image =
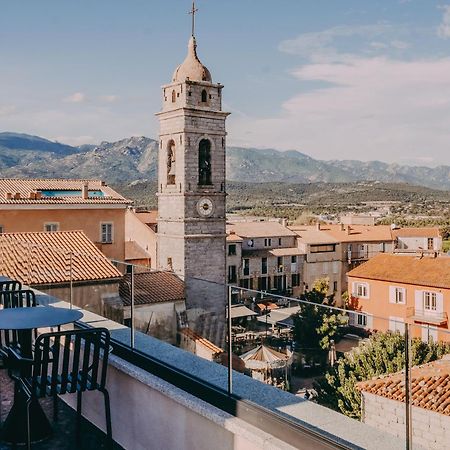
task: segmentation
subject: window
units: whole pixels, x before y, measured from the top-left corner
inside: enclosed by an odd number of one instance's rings
[[[338,283],[339,282],[335,281],[333,283],[333,292],[337,292],[338,288]]]
[[[172,257],[168,257],[167,260],[167,266],[168,270],[173,270],[173,262]]]
[[[436,311],[437,309],[437,297],[435,292],[429,292],[425,291],[423,294],[423,302],[424,310],[427,311]]]
[[[202,90],[201,97],[201,101],[204,103],[208,102],[207,101],[207,92],[204,88],[204,90]]]
[[[199,178],[198,185],[212,185],[211,170],[211,145],[210,141],[206,139],[202,139],[199,144]]]
[[[391,303],[400,304],[405,304],[406,302],[406,292],[405,288],[393,286],[389,286],[390,294],[390,301]]]
[[[174,89],[172,92],[172,102],[173,104],[176,100],[176,94]]]
[[[265,238],[264,241],[264,246],[267,247],[271,246],[272,245],[272,241],[271,238]]]
[[[353,295],[356,297],[365,298],[369,298],[369,284],[365,283],[358,282],[353,284]]]
[[[230,283],[234,283],[237,281],[236,272],[236,266],[234,265],[232,265],[228,267],[228,282]]]
[[[3,234],[4,233],[4,229],[3,225],[0,225],[0,234]]]
[[[267,257],[263,257],[261,261],[261,273],[263,274],[267,274]]]
[[[175,183],[175,143],[172,139],[168,142],[167,149],[167,184],[170,185],[174,185]]]
[[[283,276],[281,275],[279,275],[274,277],[274,288],[279,291],[282,291],[283,289]]]
[[[236,244],[230,244],[228,247],[228,256],[235,256],[236,254]]]
[[[101,243],[112,243],[113,241],[113,224],[111,223],[102,223],[101,226]]]
[[[267,290],[267,277],[259,277],[258,280],[258,290],[263,291],[263,290]]]
[[[296,287],[300,285],[300,274],[296,273],[298,274],[292,274],[291,277],[291,285],[292,287]]]
[[[47,232],[55,232],[59,230],[59,223],[45,223],[44,226],[44,231]]]
[[[283,270],[283,258],[281,257],[277,257],[277,266],[278,272],[282,272]]]
[[[282,238],[278,238],[278,245],[281,246],[282,244]]]
[[[427,249],[429,250],[433,250],[434,248],[434,239],[432,238],[428,238],[427,241]]]
[[[357,314],[356,321],[356,325],[363,327],[367,326],[367,316],[364,314]]]
[[[291,262],[292,264],[296,264],[297,262],[297,256],[293,255],[295,256],[291,256]]]
[[[249,259],[244,259],[243,262],[243,275],[245,276],[249,276],[250,272],[249,263]]]
[[[335,246],[334,244],[331,244],[327,245],[311,245],[310,247],[310,251],[311,253],[330,252],[334,252],[335,250]]]

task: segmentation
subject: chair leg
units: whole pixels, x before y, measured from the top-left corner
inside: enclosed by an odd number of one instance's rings
[[[76,432],[76,440],[77,444],[80,444],[81,434],[81,428],[82,408],[82,393],[81,391],[77,391],[77,411]]]
[[[112,450],[113,446],[112,432],[111,415],[110,404],[110,400],[108,391],[106,389],[102,390],[104,396],[105,408],[106,427],[107,431],[107,447]]]
[[[31,396],[28,400],[27,398],[26,407],[26,432],[27,446],[27,450],[31,450],[31,436],[30,417],[30,412]]]

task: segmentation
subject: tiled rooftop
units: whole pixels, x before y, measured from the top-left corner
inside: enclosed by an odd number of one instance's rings
[[[227,226],[227,233],[234,231],[236,235],[245,238],[272,237],[276,237],[295,236],[295,233],[278,222],[270,221],[261,221],[257,222],[243,222],[229,223]]]
[[[179,277],[172,273],[160,271],[154,272],[134,273],[134,301],[136,305],[141,305],[174,301],[181,301],[185,299],[184,283]],[[119,292],[125,306],[131,306],[131,274],[126,274],[120,283]]]
[[[119,194],[100,180],[76,180],[54,179],[0,179],[0,205],[25,204],[123,204],[125,205],[133,203],[126,199]],[[58,197],[55,196],[49,197],[43,195],[39,198],[35,198],[34,193],[42,191],[81,191],[85,183],[87,183],[89,191],[100,191],[104,194],[100,197],[90,197],[84,200],[81,195],[77,196],[64,196],[64,192]],[[13,198],[7,198],[10,193]],[[15,198],[17,193],[19,198]]]
[[[443,359],[419,366],[413,367],[411,371],[412,381],[412,405],[450,416],[450,354],[443,358]],[[377,378],[372,380],[361,382],[357,384],[359,390],[391,399],[403,402],[405,401],[405,375],[403,371],[398,373]]]
[[[431,227],[411,228],[406,227],[392,230],[393,237],[424,237],[429,238],[440,237],[439,228],[435,227]]]
[[[103,280],[117,278],[122,275],[97,248],[82,231],[61,231],[53,232],[4,233],[0,235],[0,273],[23,283],[35,285],[51,283],[60,283],[69,282],[72,276],[72,281]]]
[[[348,276],[359,278],[410,284],[429,287],[450,289],[450,257],[409,256],[389,254],[378,254],[363,264],[348,272]]]

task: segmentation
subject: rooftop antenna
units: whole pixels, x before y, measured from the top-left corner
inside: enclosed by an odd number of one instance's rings
[[[194,38],[195,34],[195,15],[198,10],[195,6],[195,0],[192,3],[192,9],[187,13],[191,15],[192,15],[192,31],[191,33]]]

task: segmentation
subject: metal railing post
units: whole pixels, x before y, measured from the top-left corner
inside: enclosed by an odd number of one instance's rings
[[[228,313],[227,327],[228,343],[228,394],[232,395],[232,329],[231,308],[232,290],[232,286],[228,286],[228,303],[227,307]]]
[[[135,303],[134,294],[134,266],[132,263],[131,268],[131,309],[130,313],[131,329],[131,348],[134,349],[135,345],[135,333],[134,312]]]
[[[412,450],[412,422],[411,395],[411,345],[410,324],[405,322],[405,409],[405,414],[406,450]]]
[[[69,279],[70,283],[69,296],[70,309],[74,308],[73,307],[73,270],[72,266],[73,262],[73,253],[71,252],[69,252]]]

